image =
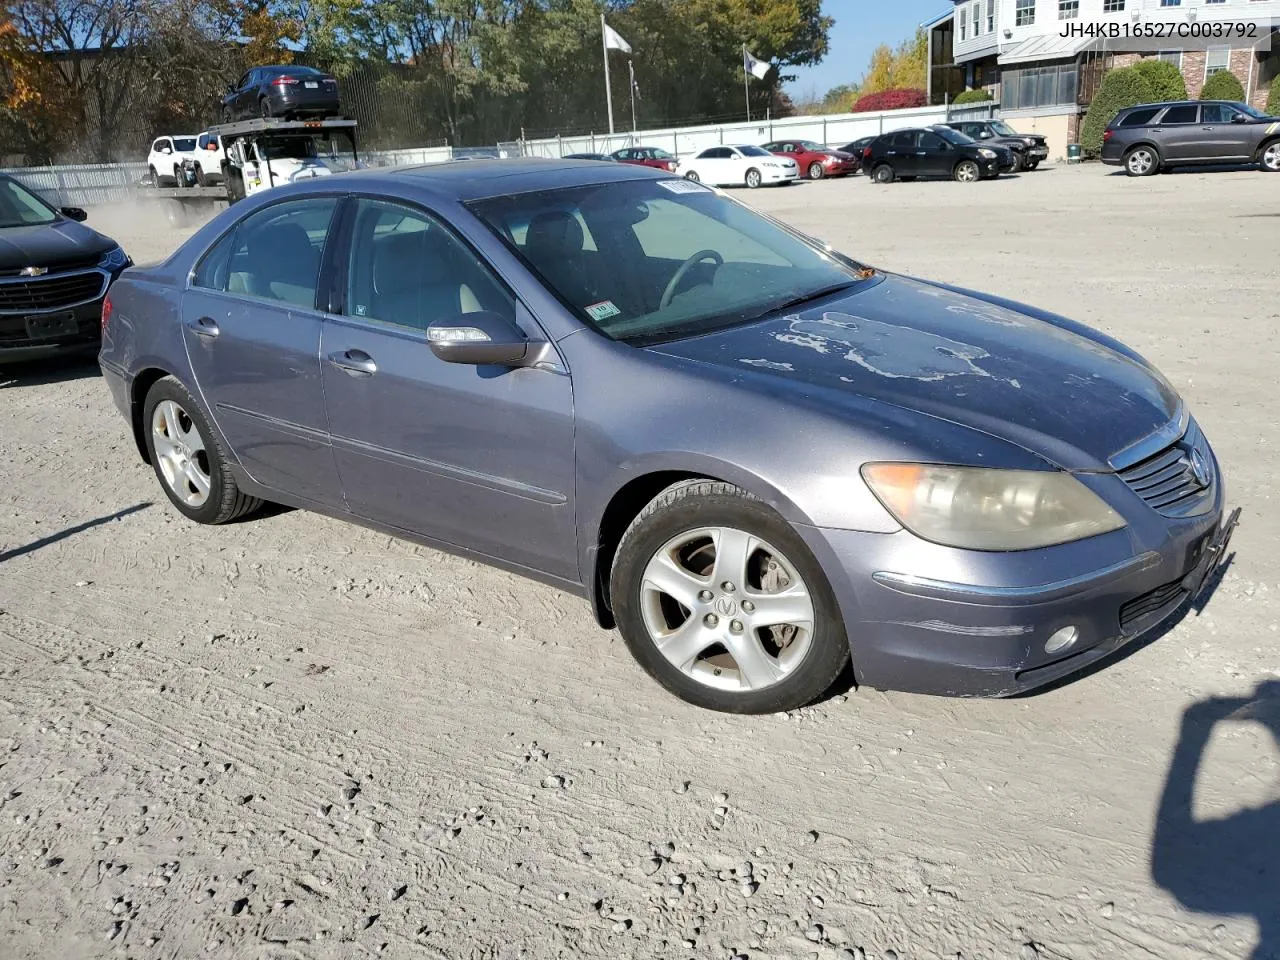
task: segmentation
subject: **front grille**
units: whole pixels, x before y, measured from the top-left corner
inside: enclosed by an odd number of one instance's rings
[[[1126,630],[1129,626],[1154,614],[1171,612],[1188,595],[1180,579],[1163,585],[1122,605],[1119,612],[1121,631]]]
[[[84,273],[53,275],[26,280],[0,282],[0,312],[11,313],[27,313],[44,311],[70,306],[95,299],[102,294],[107,282],[107,276],[98,270]]]
[[[95,268],[101,256],[95,255],[75,260],[59,262],[56,266],[48,266],[49,272],[47,276],[62,275],[73,271],[77,272]],[[0,268],[0,278],[20,277],[23,268],[19,266]]]
[[[1174,518],[1182,518],[1199,515],[1212,508],[1214,486],[1216,479],[1212,454],[1195,421],[1191,420],[1182,438],[1154,455],[1118,473],[1131,489],[1163,516]],[[1197,455],[1208,482],[1202,483],[1196,477],[1193,460]]]

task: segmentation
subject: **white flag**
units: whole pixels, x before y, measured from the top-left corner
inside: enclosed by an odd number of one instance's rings
[[[605,23],[603,25],[605,44],[606,49],[614,49],[619,50],[625,53],[631,53],[632,49],[628,43],[614,30]]]
[[[751,54],[743,47],[744,59],[744,69],[749,73],[759,79],[764,79],[771,68],[769,63],[758,59]]]

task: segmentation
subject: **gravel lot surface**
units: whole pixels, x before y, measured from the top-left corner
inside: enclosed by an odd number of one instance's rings
[[[1231,503],[1244,508],[1232,565],[1204,610],[1106,669],[1041,695],[1008,701],[960,701],[856,690],[790,715],[740,719],[699,711],[668,696],[633,664],[618,636],[595,628],[586,603],[535,583],[316,515],[282,510],[218,529],[190,524],[173,510],[137,453],[92,364],[0,368],[0,958],[28,958],[519,958],[1119,958],[1178,960],[1280,955],[1280,699],[1257,696],[1259,684],[1280,679],[1280,526],[1272,500],[1278,468],[1280,178],[1255,172],[1185,173],[1134,181],[1097,166],[1048,168],[995,183],[870,185],[864,177],[738,195],[873,264],[1000,293],[1070,315],[1120,337],[1157,363],[1184,393],[1224,463]],[[163,256],[186,235],[141,210],[97,210],[88,222],[116,236],[139,262]],[[1252,703],[1230,717],[1215,696]]]

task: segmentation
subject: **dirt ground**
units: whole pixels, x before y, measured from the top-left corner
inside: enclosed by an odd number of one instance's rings
[[[631,661],[618,637],[595,628],[586,603],[531,582],[318,516],[283,509],[222,529],[196,526],[177,515],[136,453],[93,365],[0,369],[0,949],[6,960],[88,958],[553,958],[1130,958],[1173,960],[1280,956],[1280,702],[1254,695],[1261,682],[1280,680],[1280,526],[1272,499],[1277,460],[1280,180],[1258,172],[1188,173],[1134,181],[1093,166],[1049,168],[999,182],[872,185],[862,178],[739,195],[874,264],[1016,297],[1102,327],[1150,357],[1183,391],[1225,465],[1230,501],[1244,508],[1233,564],[1204,610],[1109,668],[1037,696],[1005,701],[961,701],[856,690],[790,715],[740,719],[696,710],[668,696]],[[140,261],[165,255],[184,235],[135,210],[91,215]]]

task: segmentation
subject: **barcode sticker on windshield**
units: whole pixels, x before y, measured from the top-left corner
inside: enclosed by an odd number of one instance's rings
[[[685,179],[676,179],[672,180],[659,180],[657,184],[671,192],[679,194],[705,191],[709,191],[709,188],[698,182]]]
[[[621,314],[621,310],[610,300],[606,300],[585,307],[584,310],[592,319],[599,322]]]

